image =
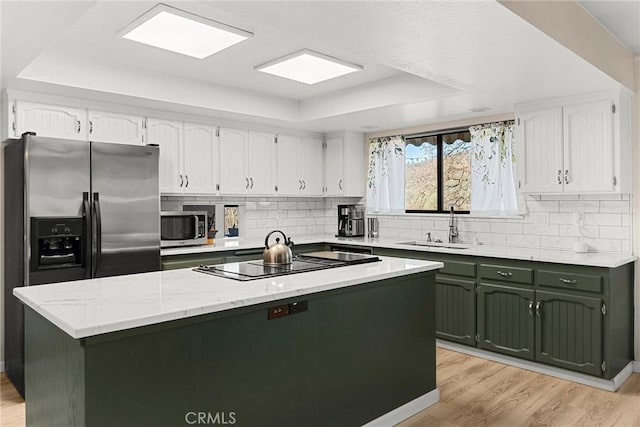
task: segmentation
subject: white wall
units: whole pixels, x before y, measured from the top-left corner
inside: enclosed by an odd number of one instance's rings
[[[634,217],[633,226],[634,230],[633,232],[634,252],[637,256],[640,252],[640,166],[640,94],[636,93],[634,102],[633,123],[634,121],[633,152],[633,168],[634,198],[633,209]],[[635,352],[635,359],[640,365],[640,265],[636,261],[635,278]],[[640,55],[635,58],[635,87],[640,91]]]

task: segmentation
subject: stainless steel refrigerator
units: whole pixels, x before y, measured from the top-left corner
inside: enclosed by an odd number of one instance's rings
[[[159,148],[155,146],[141,146],[57,139],[25,134],[22,139],[4,141],[5,205],[5,372],[20,393],[24,396],[24,324],[23,307],[11,293],[15,287],[160,270],[160,206],[158,170]]]

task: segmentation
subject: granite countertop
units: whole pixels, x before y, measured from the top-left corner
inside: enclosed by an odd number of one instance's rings
[[[530,248],[506,246],[478,245],[457,245],[464,249],[432,246],[428,247],[402,244],[412,239],[392,238],[339,238],[329,235],[311,235],[309,236],[291,236],[296,244],[302,244],[325,243],[407,250],[498,258],[545,262],[612,268],[636,261],[636,256],[629,254],[601,253],[586,253],[582,254],[568,251],[539,248]],[[162,249],[161,256],[192,254],[222,251],[254,249],[263,247],[265,239],[236,238],[216,240],[214,245],[208,245]],[[295,254],[295,244],[293,250]]]
[[[14,288],[14,295],[26,305],[76,339],[179,319],[294,297],[368,283],[374,281],[435,270],[443,267],[443,263],[391,257],[380,257],[382,261],[369,263],[241,282],[184,269],[117,276],[18,288]]]

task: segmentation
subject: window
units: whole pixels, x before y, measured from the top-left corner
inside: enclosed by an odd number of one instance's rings
[[[471,135],[467,129],[462,129],[433,134],[420,135],[406,138],[405,159],[405,212],[447,213],[452,205],[457,213],[466,213],[470,212],[471,192]]]

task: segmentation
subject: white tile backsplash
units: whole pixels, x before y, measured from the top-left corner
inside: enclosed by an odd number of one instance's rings
[[[527,208],[528,213],[520,217],[496,218],[488,218],[456,215],[460,241],[464,243],[480,242],[485,244],[571,250],[575,241],[582,239],[589,245],[590,251],[603,252],[632,253],[632,202],[629,195],[611,195],[542,195],[526,196]],[[433,237],[447,241],[449,220],[445,215],[414,214],[402,215],[383,215],[369,214],[379,218],[380,237],[422,239],[428,231]],[[583,237],[578,231],[575,213],[581,214],[583,221],[581,228]]]

